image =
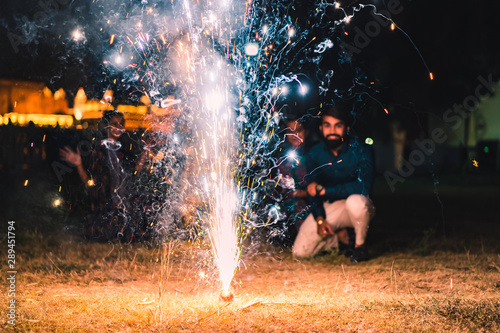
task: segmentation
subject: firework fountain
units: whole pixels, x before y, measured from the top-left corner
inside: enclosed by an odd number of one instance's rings
[[[223,1],[213,4],[193,8],[191,3],[184,1],[184,9],[189,28],[189,45],[186,53],[189,78],[194,88],[192,97],[198,101],[199,108],[196,112],[196,126],[200,144],[198,157],[201,161],[200,181],[205,193],[206,212],[203,217],[212,248],[215,263],[219,272],[219,279],[222,289],[221,298],[226,301],[232,301],[231,282],[239,262],[241,250],[240,243],[241,236],[239,222],[239,203],[235,181],[237,169],[237,140],[234,115],[237,72],[231,64],[227,62],[229,55],[226,46],[230,44],[232,31],[231,26],[232,19],[229,4]],[[194,26],[191,20],[194,10],[202,19],[202,24]]]

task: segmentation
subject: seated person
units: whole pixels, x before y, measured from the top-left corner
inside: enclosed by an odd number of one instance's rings
[[[322,112],[322,119],[319,127],[323,140],[311,148],[307,158],[308,184],[307,189],[311,206],[311,213],[305,220],[301,226],[293,246],[292,252],[295,257],[311,257],[323,250],[327,250],[340,245],[348,246],[349,238],[346,228],[354,228],[355,234],[355,243],[351,256],[351,261],[356,262],[368,260],[368,256],[365,244],[369,223],[374,214],[374,207],[368,196],[372,188],[374,177],[374,170],[373,155],[370,147],[360,141],[356,138],[348,135],[349,129],[348,114],[336,107],[329,107]]]

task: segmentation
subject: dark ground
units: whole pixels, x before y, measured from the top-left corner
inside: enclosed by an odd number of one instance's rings
[[[482,251],[486,248],[496,253],[500,252],[500,246],[498,241],[500,234],[500,178],[498,174],[470,174],[468,175],[443,175],[439,176],[425,175],[416,176],[396,185],[396,189],[392,194],[384,179],[379,177],[372,197],[377,209],[377,214],[372,223],[369,234],[369,242],[376,253],[381,254],[387,251],[416,251],[426,254],[435,249]],[[434,180],[440,182],[434,186]]]

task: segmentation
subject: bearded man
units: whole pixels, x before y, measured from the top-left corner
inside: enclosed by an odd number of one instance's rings
[[[350,125],[349,114],[336,107],[328,107],[322,113],[322,119],[319,128],[324,139],[310,149],[307,160],[308,182],[307,191],[311,208],[311,213],[301,225],[292,249],[293,255],[299,258],[311,257],[322,251],[338,247],[351,257],[351,261],[356,262],[369,260],[365,241],[370,221],[374,214],[374,207],[369,197],[374,182],[374,171],[373,154],[369,146],[361,142],[358,138],[349,135]],[[347,228],[354,228],[355,242],[353,247],[349,248],[349,239]]]

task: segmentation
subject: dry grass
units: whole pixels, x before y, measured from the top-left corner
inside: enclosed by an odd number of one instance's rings
[[[159,248],[148,248],[143,245],[101,244],[85,243],[67,238],[57,245],[24,248],[17,254],[18,264],[17,299],[19,303],[16,331],[39,332],[81,332],[96,331],[131,332],[339,332],[465,332],[500,332],[500,256],[496,253],[465,253],[434,252],[426,257],[415,254],[387,254],[365,263],[352,264],[346,259],[333,254],[308,261],[295,261],[289,251],[278,248],[254,249],[245,253],[241,267],[234,280],[234,301],[230,303],[219,302],[219,293],[204,243],[191,244],[172,241]],[[2,297],[0,313],[2,329],[13,329],[6,321],[6,298]]]

